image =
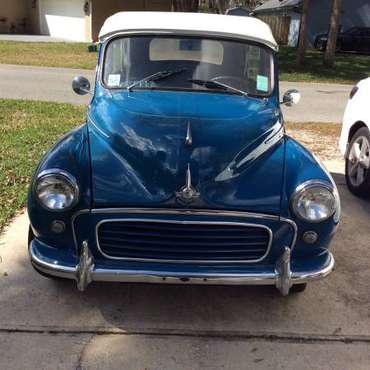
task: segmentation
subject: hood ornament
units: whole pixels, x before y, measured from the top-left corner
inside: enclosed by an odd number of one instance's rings
[[[191,146],[193,141],[192,136],[191,125],[189,120],[187,127],[187,132],[186,136],[185,143],[187,146]]]
[[[176,192],[176,198],[180,201],[186,204],[190,203],[195,199],[199,198],[200,194],[192,185],[191,172],[190,168],[190,164],[189,163],[187,168],[186,175],[186,183],[184,187],[178,192]]]

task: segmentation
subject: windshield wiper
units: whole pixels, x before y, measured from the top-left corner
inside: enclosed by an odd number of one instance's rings
[[[140,80],[133,83],[128,86],[127,85],[127,90],[130,91],[135,87],[140,84],[145,82],[149,82],[161,80],[167,78],[176,74],[180,74],[186,70],[186,68],[181,68],[183,69],[169,70],[159,71]]]
[[[248,93],[239,89],[233,87],[229,85],[222,83],[218,81],[212,80],[193,79],[189,79],[188,81],[198,85],[206,87],[208,89],[221,89],[232,92],[239,95],[248,96]]]

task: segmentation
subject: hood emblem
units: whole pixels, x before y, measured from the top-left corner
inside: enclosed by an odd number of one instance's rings
[[[176,198],[180,201],[186,204],[190,203],[194,200],[198,198],[199,198],[200,194],[192,185],[191,172],[190,168],[190,164],[189,163],[187,168],[186,175],[186,182],[185,186],[181,188],[180,192],[176,192]]]
[[[187,146],[191,146],[193,141],[192,136],[191,125],[189,121],[187,127],[187,132],[186,136],[185,143]]]

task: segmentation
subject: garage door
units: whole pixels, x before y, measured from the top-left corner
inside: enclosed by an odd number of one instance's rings
[[[45,35],[77,41],[85,41],[85,25],[84,0],[40,0],[40,23],[41,33]]]

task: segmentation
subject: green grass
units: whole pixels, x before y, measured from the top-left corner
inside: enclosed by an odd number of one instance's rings
[[[87,52],[88,44],[84,43],[47,43],[45,42],[37,43],[15,42],[9,41],[0,41],[0,64],[9,64],[26,65],[52,67],[77,68],[80,69],[94,69],[97,63],[97,52]]]
[[[280,80],[287,81],[320,82],[354,84],[360,80],[370,76],[370,56],[345,53],[338,53],[336,57],[335,69],[328,69],[323,66],[323,60],[324,54],[316,50],[310,49],[306,51],[305,65],[302,67],[296,67],[296,49],[292,48],[281,48],[279,52]]]
[[[29,181],[39,161],[46,152],[61,135],[84,121],[85,108],[66,104],[61,104],[0,99],[0,231],[15,214],[25,206]]]

